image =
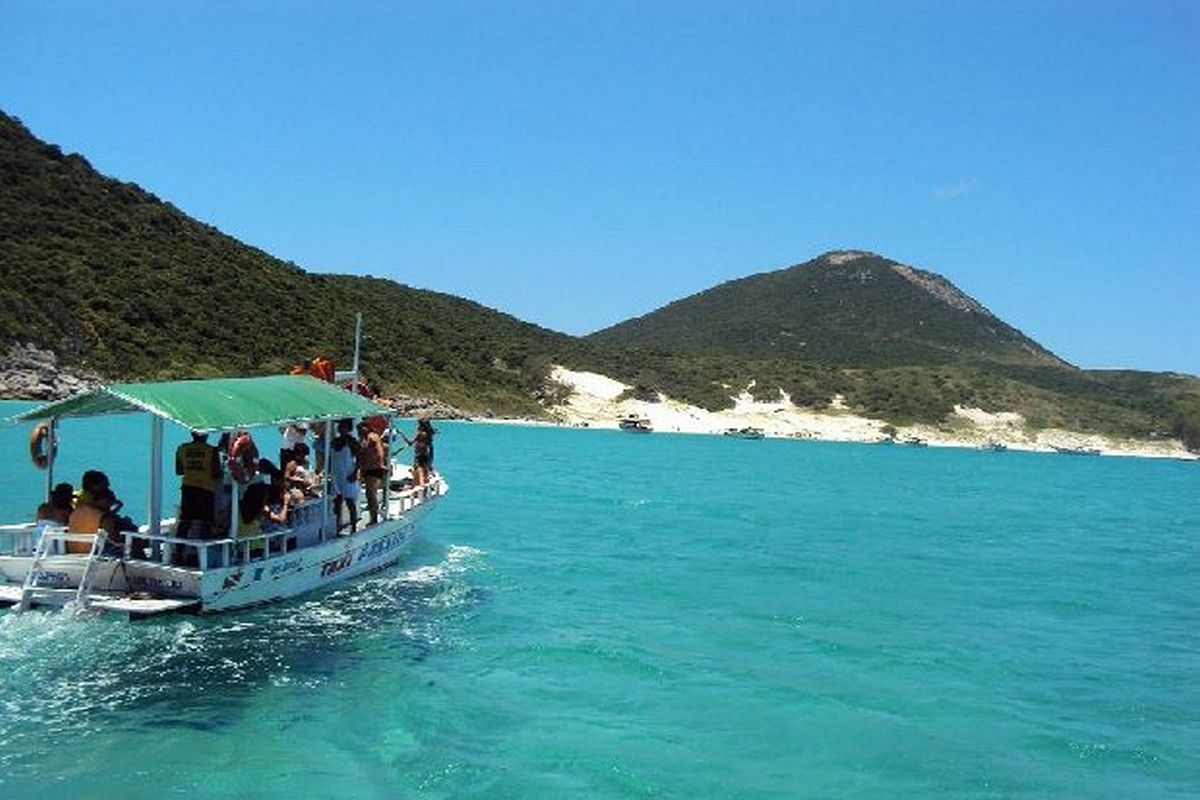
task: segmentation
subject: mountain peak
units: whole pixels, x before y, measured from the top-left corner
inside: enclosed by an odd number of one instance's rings
[[[863,366],[933,365],[976,360],[1062,365],[1062,361],[1030,338],[992,315],[986,308],[939,275],[899,263],[865,250],[836,250],[789,268],[732,281],[673,303],[650,314],[593,334],[593,339],[612,344],[633,345],[682,354],[716,353],[742,359],[779,358]]]

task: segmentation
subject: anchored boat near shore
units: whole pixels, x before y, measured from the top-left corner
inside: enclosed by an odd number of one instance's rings
[[[118,533],[71,533],[64,526],[45,522],[0,525],[0,604],[23,609],[44,606],[110,611],[138,617],[172,611],[219,612],[296,596],[396,563],[418,535],[418,525],[449,489],[446,481],[436,472],[422,485],[412,485],[405,467],[390,463],[390,479],[383,481],[377,521],[352,529],[339,525],[329,483],[291,510],[283,523],[239,535],[239,501],[247,487],[231,480],[227,469],[222,487],[228,506],[200,538],[177,518],[164,515],[162,463],[164,422],[207,435],[300,423],[324,427],[325,465],[336,420],[372,418],[390,424],[392,411],[366,398],[307,375],[127,384],[102,387],[16,415],[11,421],[46,425],[43,446],[47,495],[53,484],[59,420],[136,413],[149,418],[149,454],[127,454],[149,459],[151,465],[145,525]]]
[[[649,433],[653,432],[653,426],[649,418],[635,414],[629,414],[619,419],[618,424],[619,429],[629,432],[636,433]]]

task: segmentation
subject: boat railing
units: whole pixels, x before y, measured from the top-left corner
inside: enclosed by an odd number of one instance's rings
[[[390,512],[393,516],[401,515],[429,500],[445,493],[447,485],[440,475],[434,474],[428,482],[418,485],[412,485],[396,490],[391,490],[389,494]]]
[[[0,555],[7,556],[32,556],[44,530],[60,527],[44,521],[16,524],[0,525]]]
[[[125,533],[125,551],[127,558],[185,569],[204,570],[246,564],[289,551],[295,547],[295,531],[291,528],[280,528],[253,535],[212,539],[183,538],[172,535],[156,535],[139,532]]]
[[[0,556],[30,557],[34,555],[42,538],[47,535],[53,537],[48,546],[47,555],[72,555],[66,552],[65,543],[70,542],[90,547],[95,535],[86,533],[70,533],[61,525],[43,520],[37,522],[17,524],[0,525]]]

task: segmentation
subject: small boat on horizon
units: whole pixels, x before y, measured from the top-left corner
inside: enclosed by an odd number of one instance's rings
[[[745,439],[763,439],[765,436],[764,430],[757,428],[748,426],[740,428],[728,428],[722,434],[729,437]]]
[[[1100,455],[1102,451],[1098,448],[1081,446],[1052,446],[1057,453],[1068,455],[1078,455],[1091,456]]]
[[[625,431],[635,433],[649,433],[653,432],[653,426],[648,418],[637,414],[629,414],[619,419],[618,424],[619,429]]]

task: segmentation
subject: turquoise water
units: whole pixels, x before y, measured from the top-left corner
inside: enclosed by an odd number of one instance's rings
[[[1194,463],[858,445],[443,423],[436,454],[453,487],[407,564],[321,595],[227,616],[127,622],[0,612],[0,795],[105,797],[756,798],[1178,798],[1200,796],[1200,467]],[[3,517],[26,514],[40,490],[24,456],[28,428],[1,429]],[[79,435],[85,445],[63,461],[117,452],[105,443],[142,436],[142,424],[116,418]],[[137,463],[117,489],[134,508]]]

